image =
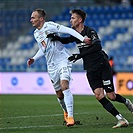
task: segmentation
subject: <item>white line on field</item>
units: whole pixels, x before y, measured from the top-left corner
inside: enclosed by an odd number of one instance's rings
[[[10,117],[0,118],[0,120],[3,119],[21,119],[22,118],[23,119],[28,118],[41,117],[48,117],[57,116],[61,116],[63,114],[55,114],[53,115],[41,115],[29,116],[22,116]]]
[[[22,119],[29,118],[42,117],[51,117],[58,116],[62,116],[64,114],[52,114],[54,115],[50,114],[52,115],[41,115],[27,116],[21,116],[11,117],[7,117],[3,118],[5,117],[1,118],[0,119],[0,120],[5,119]],[[82,114],[80,115],[84,114],[87,114],[87,112],[83,112],[81,113],[74,113],[74,115]]]
[[[46,125],[44,126],[30,126],[16,127],[10,127],[0,128],[0,130],[6,130],[19,129],[25,129],[38,128],[45,128],[52,127],[56,127],[65,126],[63,125]]]
[[[56,127],[60,127],[65,125],[44,125],[42,126],[29,126],[15,127],[4,127],[2,128],[1,126],[0,130],[6,130],[19,129],[25,129],[38,128],[45,128]],[[54,115],[50,114],[52,115],[42,115],[28,116],[20,116],[12,117],[0,118],[0,120],[5,119],[23,119],[28,118],[41,117],[52,117],[57,116],[61,116],[64,114],[52,114]],[[74,115],[75,115],[82,114],[80,115],[85,114],[89,114],[87,112],[83,112],[81,113],[74,113]]]

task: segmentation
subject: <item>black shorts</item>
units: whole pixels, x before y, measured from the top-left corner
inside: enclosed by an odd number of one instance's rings
[[[102,88],[107,92],[113,92],[114,90],[113,79],[112,70],[110,66],[108,61],[106,59],[96,71],[87,72],[87,78],[89,82],[90,86],[91,87],[93,91],[98,88]]]

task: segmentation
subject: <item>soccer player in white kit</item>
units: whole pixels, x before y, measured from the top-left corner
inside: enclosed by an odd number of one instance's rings
[[[88,44],[90,43],[90,39],[89,38],[85,38],[77,32],[76,31],[72,29],[56,23],[49,21],[51,22],[45,22],[45,18],[46,14],[44,10],[42,9],[37,9],[32,12],[30,23],[31,21],[33,27],[37,28],[36,29],[34,32],[34,36],[38,44],[39,49],[33,58],[29,58],[27,62],[27,65],[30,67],[31,64],[35,62],[34,61],[42,57],[43,56],[45,56],[47,64],[48,73],[56,93],[58,101],[62,108],[64,112],[64,120],[66,121],[66,125],[69,126],[73,126],[75,122],[74,123],[73,110],[73,96],[69,88],[69,82],[71,78],[71,73],[72,63],[68,61],[69,53],[65,47],[64,48],[63,44],[58,41],[51,41],[51,38],[47,38],[47,35],[51,33],[57,33],[55,34],[61,33],[65,33],[70,34],[82,41]]]

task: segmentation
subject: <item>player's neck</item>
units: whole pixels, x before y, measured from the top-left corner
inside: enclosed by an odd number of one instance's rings
[[[40,24],[37,28],[39,30],[43,27],[44,23],[44,22]]]
[[[77,30],[80,34],[84,29],[84,25],[82,24],[80,25],[76,28],[76,32]]]

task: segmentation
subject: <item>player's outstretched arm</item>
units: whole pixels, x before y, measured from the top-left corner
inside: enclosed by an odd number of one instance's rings
[[[50,33],[52,34],[48,34],[47,37],[47,38],[51,38],[51,41],[59,41],[63,44],[67,44],[73,42],[74,42],[76,41],[72,39],[71,36],[66,37],[62,37],[55,34],[56,33]]]
[[[60,29],[59,30],[60,33],[64,33],[69,34],[73,36],[83,42],[87,44],[91,44],[91,39],[87,37],[84,38],[82,35],[73,29],[62,25]]]

